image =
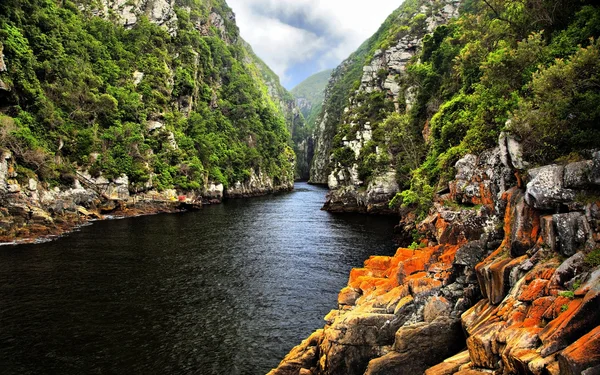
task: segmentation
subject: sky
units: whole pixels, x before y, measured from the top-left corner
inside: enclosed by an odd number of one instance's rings
[[[391,13],[400,6],[403,0],[226,0],[236,15],[236,21],[242,36],[252,47],[257,55],[267,63],[279,76],[284,87],[291,89],[311,75],[337,66],[373,34]]]

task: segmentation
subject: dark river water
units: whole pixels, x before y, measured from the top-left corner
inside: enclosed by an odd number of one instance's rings
[[[298,183],[294,192],[269,197],[231,201],[194,212],[97,222],[55,241],[42,244],[0,247],[0,374],[264,374],[278,363],[289,350],[316,329],[323,327],[323,316],[336,306],[336,294],[346,284],[350,269],[360,265],[370,254],[393,254],[392,230],[397,219],[354,215],[334,215],[320,210],[326,190]]]

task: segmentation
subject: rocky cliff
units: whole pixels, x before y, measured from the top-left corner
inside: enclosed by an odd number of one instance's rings
[[[529,169],[526,174],[513,166],[523,164],[519,143],[503,134],[497,147],[476,155],[468,154],[456,163],[456,177],[435,198],[435,204],[425,219],[416,223],[414,215],[405,216],[401,224],[408,230],[415,230],[419,239],[409,248],[401,248],[391,257],[373,256],[360,268],[351,270],[348,285],[339,293],[338,306],[325,317],[325,326],[293,349],[270,375],[297,374],[424,374],[428,375],[523,374],[597,374],[600,370],[600,203],[600,152],[589,153],[587,159]]]
[[[316,125],[317,118],[321,111],[323,102],[325,89],[331,74],[331,70],[327,70],[309,77],[291,90],[296,106],[302,114],[306,123],[305,127],[298,129],[293,133],[292,137],[296,146],[297,164],[300,179],[307,180],[310,178],[310,169],[314,153],[314,132]]]
[[[332,211],[388,213],[387,204],[400,189],[396,174],[396,160],[390,139],[375,141],[373,133],[391,112],[403,113],[409,111],[419,87],[406,84],[406,70],[409,62],[414,62],[421,48],[423,37],[458,14],[459,1],[409,1],[404,4],[386,20],[379,31],[354,54],[333,72],[323,110],[316,133],[315,156],[312,167],[311,182],[327,184],[331,190],[325,208]],[[359,170],[362,160],[368,157],[373,158],[373,162],[381,165],[371,165],[368,169],[378,169],[367,176]]]
[[[226,197],[245,197],[292,189],[295,175],[295,157],[289,134],[304,123],[290,95],[279,84],[279,80],[240,37],[233,12],[224,1],[155,0],[151,1],[82,1],[48,2],[29,0],[25,1],[5,1],[0,4],[0,145],[3,167],[0,179],[0,199],[2,203],[2,236],[7,239],[14,235],[28,238],[29,226],[42,221],[51,226],[67,217],[96,215],[146,203],[142,211],[151,211],[149,201],[155,202],[156,210],[172,209],[180,204],[196,206]]]

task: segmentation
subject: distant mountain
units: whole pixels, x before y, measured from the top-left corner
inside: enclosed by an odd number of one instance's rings
[[[292,95],[295,97],[297,106],[300,110],[306,120],[307,126],[312,129],[321,110],[324,97],[325,90],[332,72],[331,69],[312,75],[291,90]]]

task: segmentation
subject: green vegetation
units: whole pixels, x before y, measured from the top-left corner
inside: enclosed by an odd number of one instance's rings
[[[571,299],[573,299],[575,296],[573,291],[563,291],[559,293],[559,296]]]
[[[332,70],[328,70],[312,75],[292,89],[291,93],[297,101],[301,100],[306,102],[307,106],[299,106],[302,114],[306,120],[308,131],[312,133],[316,124],[317,118],[322,109],[325,92],[325,90],[331,76]]]
[[[598,248],[587,254],[585,258],[585,262],[588,266],[592,267],[596,267],[600,266],[600,248]]]
[[[571,157],[578,151],[600,147],[600,17],[600,7],[591,1],[558,0],[550,2],[531,0],[471,0],[463,3],[460,17],[438,27],[430,35],[424,35],[426,17],[444,6],[443,2],[430,3],[415,0],[406,2],[388,18],[379,31],[333,73],[334,83],[324,107],[334,125],[327,128],[333,132],[332,169],[338,162],[347,167],[356,162],[361,166],[360,176],[366,184],[377,171],[389,167],[377,163],[369,151],[376,148],[386,151],[391,166],[397,170],[397,181],[402,190],[390,203],[390,207],[414,207],[421,217],[432,203],[433,193],[454,177],[454,163],[467,153],[477,153],[495,146],[501,131],[509,131],[522,141],[525,159],[536,164],[548,163],[560,158]],[[405,72],[392,77],[393,71],[385,69],[377,74],[378,86],[383,87],[384,80],[394,79],[401,89],[396,107],[390,103],[392,95],[377,91],[370,93],[358,90],[363,66],[369,64],[377,50],[394,46],[407,35],[411,38],[423,37],[420,52],[409,62]],[[344,139],[353,139],[356,131],[368,124],[373,130],[373,139],[365,147],[358,161],[345,152]],[[404,97],[410,94],[413,98],[407,109]],[[350,100],[352,104],[347,112],[341,112]],[[425,3],[427,11],[420,10]]]
[[[39,174],[42,179],[61,183],[75,168],[88,169],[94,175],[102,174],[109,178],[126,173],[130,178],[132,190],[144,189],[150,180],[158,190],[174,187],[183,190],[201,190],[208,180],[229,184],[247,179],[253,171],[267,173],[277,182],[290,180],[293,176],[290,136],[282,114],[270,98],[252,53],[240,39],[238,29],[228,16],[231,11],[222,0],[176,0],[177,32],[171,34],[142,15],[131,29],[120,26],[114,12],[106,19],[92,15],[93,5],[87,4],[82,12],[74,1],[32,0],[5,0],[0,5],[0,36],[8,69],[0,77],[10,91],[0,91],[2,99],[2,145],[13,150],[18,165]],[[211,26],[203,30],[198,25],[207,24],[211,11],[224,19],[224,31]]]

